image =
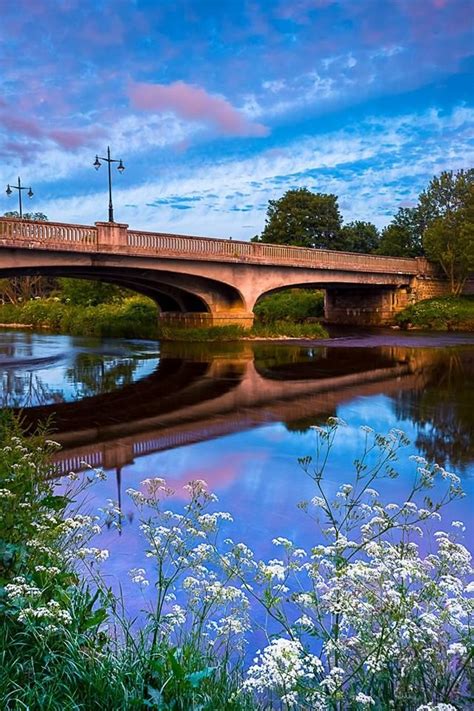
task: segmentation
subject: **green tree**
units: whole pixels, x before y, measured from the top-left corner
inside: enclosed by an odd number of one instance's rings
[[[337,196],[332,194],[314,193],[305,188],[301,188],[287,191],[280,199],[269,201],[265,226],[261,235],[254,237],[252,241],[317,248],[332,249],[340,249],[340,237],[342,220],[337,201]]]
[[[444,217],[450,213],[455,212],[463,208],[469,195],[470,189],[474,184],[474,169],[460,170],[456,172],[450,171],[444,171],[438,176],[433,177],[427,189],[420,194],[418,209],[420,213],[420,218],[427,228],[435,219]]]
[[[342,228],[340,240],[341,248],[347,251],[363,253],[373,253],[377,248],[379,243],[380,237],[377,227],[373,223],[362,221],[354,221],[347,224]]]
[[[387,256],[412,257],[423,255],[423,233],[425,226],[425,219],[418,207],[407,208],[401,206],[392,221],[382,232],[379,245],[377,249],[377,253]]]
[[[425,231],[424,240],[426,254],[429,259],[438,262],[450,282],[451,290],[454,295],[459,295],[462,291],[469,274],[474,271],[474,185],[470,185],[463,195],[461,200],[455,199],[450,203],[451,207],[433,221]]]
[[[84,306],[95,306],[99,304],[121,301],[128,292],[114,285],[97,281],[69,278],[60,278],[58,281],[61,300],[73,305]]]
[[[48,221],[48,217],[44,213],[40,212],[27,212],[23,214],[23,219],[29,220],[42,221]],[[18,211],[8,211],[4,213],[4,217],[8,217],[19,218],[20,216]]]

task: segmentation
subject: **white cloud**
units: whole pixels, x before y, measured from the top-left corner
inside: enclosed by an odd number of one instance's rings
[[[371,220],[380,226],[386,223],[399,205],[415,201],[419,192],[433,175],[444,169],[455,169],[472,165],[474,153],[467,128],[474,124],[474,110],[461,106],[447,116],[434,110],[421,114],[369,119],[351,129],[304,137],[279,148],[263,150],[254,156],[243,159],[239,156],[220,160],[209,158],[198,165],[188,166],[186,154],[182,160],[171,165],[157,177],[130,188],[115,189],[114,198],[117,220],[129,223],[133,228],[247,239],[263,229],[267,200],[277,198],[290,187],[306,186],[312,190],[337,193],[345,220],[360,219]],[[48,201],[40,207],[52,220],[90,223],[106,217],[107,196],[104,190],[99,194]]]

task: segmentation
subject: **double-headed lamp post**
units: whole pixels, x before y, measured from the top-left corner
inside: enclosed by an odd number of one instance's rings
[[[19,215],[21,220],[23,218],[22,201],[22,190],[28,190],[27,194],[30,199],[34,194],[31,187],[28,188],[21,185],[20,177],[18,177],[18,185],[12,185],[8,184],[6,190],[7,195],[11,195],[14,189],[18,190],[19,204]]]
[[[108,163],[108,175],[109,197],[109,222],[114,222],[113,208],[112,197],[112,186],[111,163],[118,163],[117,169],[121,175],[125,169],[122,160],[112,159],[110,152],[110,147],[107,147],[107,157],[100,157],[97,155],[93,165],[97,171],[101,166],[101,161],[104,161]]]

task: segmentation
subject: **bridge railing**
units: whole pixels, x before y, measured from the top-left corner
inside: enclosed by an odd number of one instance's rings
[[[332,269],[351,270],[369,270],[385,272],[417,274],[420,269],[416,259],[408,258],[388,257],[330,250],[304,248],[291,246],[247,242],[161,233],[152,233],[140,231],[128,230],[127,239],[127,246],[135,253],[175,256],[186,258],[237,261],[304,266]]]
[[[51,249],[115,253],[120,254],[188,259],[295,266],[354,271],[370,271],[386,273],[416,274],[422,272],[427,274],[435,269],[426,260],[391,257],[288,246],[173,234],[128,230],[126,225],[114,223],[97,223],[93,226],[23,220],[15,218],[0,218],[0,245],[11,246],[24,246]]]
[[[97,245],[97,227],[62,223],[55,223],[44,221],[34,221],[0,218],[0,241],[19,242],[21,246],[25,242],[38,243],[45,246],[54,246],[69,245],[79,248],[88,248]]]

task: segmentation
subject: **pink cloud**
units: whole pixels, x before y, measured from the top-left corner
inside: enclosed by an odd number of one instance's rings
[[[197,86],[178,81],[168,85],[140,83],[132,83],[129,87],[129,96],[134,106],[138,109],[152,111],[171,111],[183,118],[193,121],[201,121],[215,125],[223,134],[239,136],[266,136],[269,132],[268,128],[261,124],[252,122],[242,113],[221,97],[209,94],[203,89]]]
[[[69,149],[75,149],[90,142],[94,137],[94,139],[104,134],[104,131],[98,128],[95,128],[91,130],[53,130],[48,133],[48,137],[64,148]]]

